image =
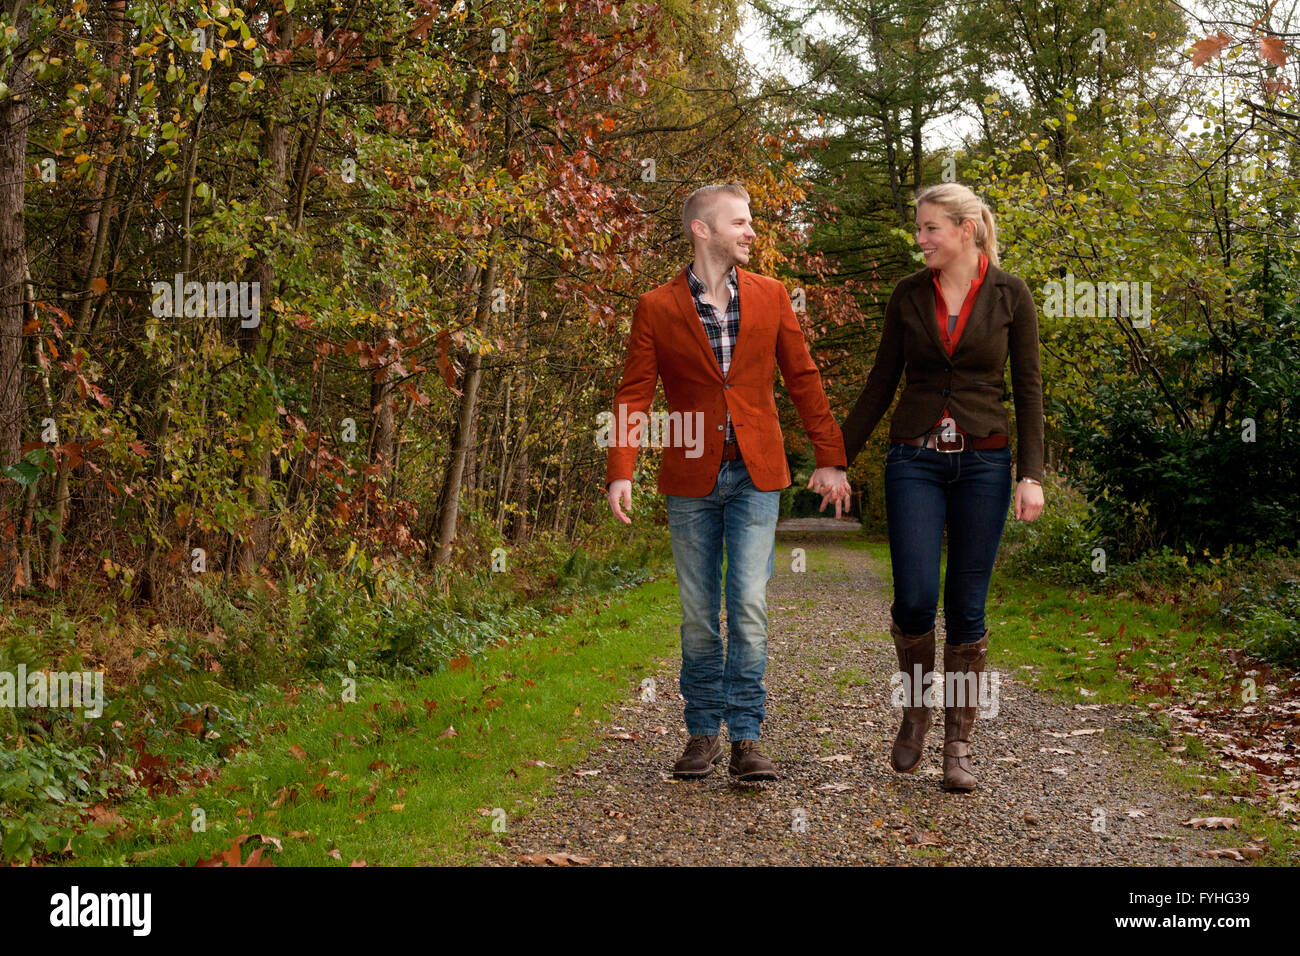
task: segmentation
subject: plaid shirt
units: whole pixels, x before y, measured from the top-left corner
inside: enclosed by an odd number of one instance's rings
[[[724,377],[728,371],[738,332],[740,313],[737,272],[734,266],[728,273],[726,281],[730,297],[724,316],[719,321],[716,308],[702,299],[706,288],[703,282],[694,274],[692,262],[687,271],[687,278],[697,312]],[[726,421],[725,442],[736,442],[735,430],[728,410]]]

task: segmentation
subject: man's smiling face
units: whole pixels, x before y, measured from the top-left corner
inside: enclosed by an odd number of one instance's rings
[[[739,197],[723,193],[715,199],[712,209],[701,220],[707,228],[707,237],[705,243],[713,259],[726,264],[728,268],[733,265],[745,265],[749,261],[750,247],[757,234],[754,232],[748,203]]]

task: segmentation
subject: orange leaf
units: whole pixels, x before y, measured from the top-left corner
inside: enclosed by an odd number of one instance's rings
[[[1220,55],[1227,46],[1233,42],[1233,38],[1222,31],[1212,36],[1204,38],[1193,45],[1192,64],[1195,69],[1204,65],[1211,59]]]
[[[1259,38],[1258,43],[1258,48],[1261,59],[1280,67],[1285,65],[1287,54],[1280,37],[1273,34]]]

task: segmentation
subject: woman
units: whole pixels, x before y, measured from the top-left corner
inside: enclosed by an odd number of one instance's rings
[[[1009,356],[1017,427],[1017,472],[1013,509],[1017,520],[1033,521],[1042,513],[1043,421],[1037,318],[1032,294],[1024,281],[998,268],[995,220],[987,206],[967,187],[949,182],[924,189],[916,197],[917,240],[927,267],[899,281],[888,303],[880,345],[866,384],[842,428],[848,462],[852,463],[892,401],[901,375],[906,372],[906,385],[891,420],[884,483],[894,589],[890,628],[909,698],[890,758],[896,772],[912,772],[919,766],[932,715],[912,677],[933,678],[941,548],[946,527],[948,554],[945,593],[943,789],[968,792],[976,786],[968,750],[977,701],[971,691],[982,681],[987,648],[984,603],[1012,492],[1011,456],[1003,374]]]

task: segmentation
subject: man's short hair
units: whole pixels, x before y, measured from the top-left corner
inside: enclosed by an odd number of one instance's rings
[[[694,242],[695,237],[691,229],[692,220],[700,219],[713,226],[712,215],[718,196],[725,193],[749,202],[750,196],[744,187],[737,183],[725,183],[704,186],[693,191],[684,203],[682,216],[684,237],[689,242]]]

